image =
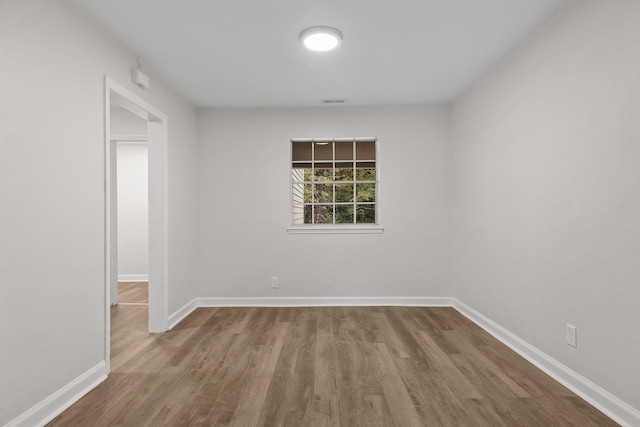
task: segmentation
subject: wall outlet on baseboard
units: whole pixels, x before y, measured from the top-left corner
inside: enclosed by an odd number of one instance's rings
[[[271,278],[271,288],[276,289],[279,287],[278,281],[278,277],[276,276],[275,276]]]
[[[577,329],[574,325],[566,324],[566,341],[568,345],[577,348]]]

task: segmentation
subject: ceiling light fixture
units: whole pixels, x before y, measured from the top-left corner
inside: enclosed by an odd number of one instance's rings
[[[306,48],[315,51],[320,51],[320,52],[333,50],[340,46],[342,42],[343,36],[341,32],[334,28],[325,26],[315,26],[306,29],[300,33],[300,40]]]

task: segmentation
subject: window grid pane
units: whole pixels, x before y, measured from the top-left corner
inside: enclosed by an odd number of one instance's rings
[[[303,224],[367,224],[376,223],[377,177],[375,140],[370,141],[292,142],[292,220],[294,225]],[[299,148],[296,144],[302,144]]]

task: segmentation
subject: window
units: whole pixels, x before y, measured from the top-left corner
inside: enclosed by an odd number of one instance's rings
[[[335,139],[292,139],[291,183],[292,205],[292,223],[294,227],[312,228],[316,224],[320,228],[330,226],[338,226],[343,228],[349,226],[377,225],[378,180],[376,139],[372,138],[337,138]]]

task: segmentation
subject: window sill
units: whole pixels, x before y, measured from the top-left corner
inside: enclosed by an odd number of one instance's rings
[[[347,225],[314,225],[290,226],[286,229],[289,234],[379,234],[385,231],[383,227],[375,224],[357,225],[345,224]]]

